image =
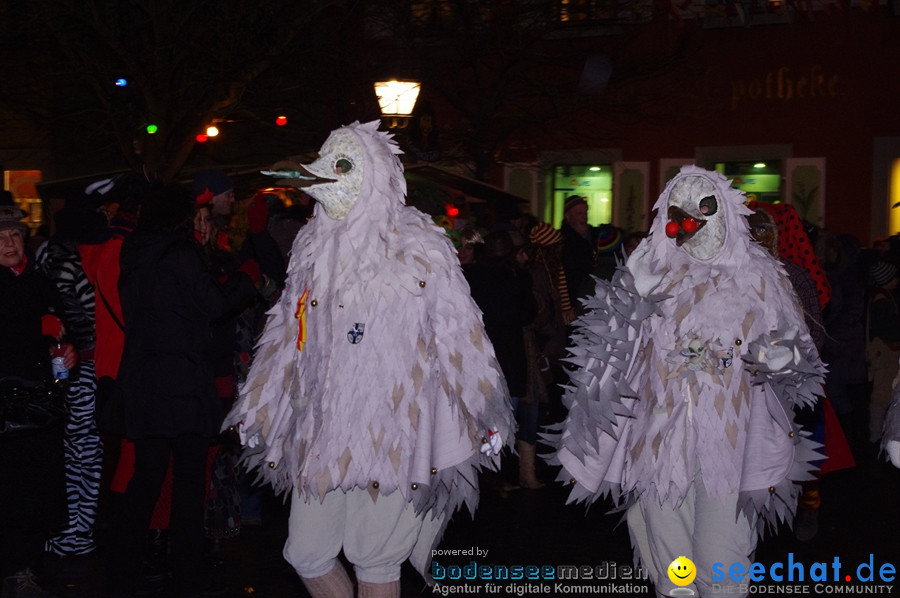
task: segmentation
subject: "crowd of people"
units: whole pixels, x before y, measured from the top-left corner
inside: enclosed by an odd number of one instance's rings
[[[305,222],[285,217],[278,197],[250,193],[238,200],[232,180],[220,171],[197,174],[192,187],[158,184],[137,174],[66,198],[66,207],[55,214],[53,235],[33,248],[21,212],[7,196],[0,208],[0,398],[5,404],[27,397],[58,395],[66,410],[26,431],[0,430],[0,478],[17,482],[0,487],[0,576],[3,598],[52,597],[38,582],[45,553],[65,559],[97,550],[96,532],[105,509],[109,521],[106,588],[111,598],[134,596],[146,586],[164,584],[177,596],[212,595],[218,590],[208,557],[222,539],[238,535],[242,525],[259,522],[259,488],[241,462],[241,439],[221,426],[246,379],[267,314],[284,290],[290,241]],[[506,451],[491,486],[501,493],[539,491],[551,481],[541,477],[541,431],[566,420],[565,388],[572,383],[572,366],[567,359],[574,323],[586,315],[598,281],[611,281],[649,232],[623,231],[609,224],[589,226],[585,198],[566,198],[561,229],[523,214],[485,229],[469,226],[456,235],[457,257],[502,371],[516,424],[514,451]],[[852,236],[836,235],[801,221],[791,207],[753,204],[749,232],[787,273],[815,347],[828,367],[820,403],[797,407],[797,420],[830,459],[817,475],[877,458],[900,359],[900,242],[887,238],[864,250]],[[795,526],[799,540],[815,538],[819,500],[816,478],[804,482]]]
[[[146,583],[173,577],[173,594],[191,596],[210,589],[215,583],[201,574],[218,539],[238,534],[241,526],[240,495],[244,495],[244,518],[258,523],[258,492],[238,468],[238,445],[219,429],[252,356],[252,344],[264,313],[284,283],[285,255],[267,229],[269,208],[280,200],[258,194],[242,200],[237,211],[232,180],[217,170],[197,175],[193,191],[185,185],[162,185],[137,175],[93,186],[67,197],[65,207],[54,215],[54,234],[32,249],[22,212],[9,199],[0,209],[4,314],[3,371],[5,429],[0,440],[0,466],[8,483],[3,485],[0,567],[3,597],[52,595],[40,587],[37,576],[44,553],[64,558],[94,553],[100,510],[106,509],[108,536],[108,595],[130,596]],[[65,411],[28,431],[9,432],[10,424],[24,417],[5,402],[22,399],[21,385],[11,388],[13,378],[55,395]],[[51,370],[51,358],[58,353],[63,363]]]

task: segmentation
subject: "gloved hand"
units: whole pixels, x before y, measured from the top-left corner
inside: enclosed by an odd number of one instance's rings
[[[891,462],[895,467],[900,468],[900,441],[894,440],[885,442],[885,450]]]
[[[241,444],[252,449],[259,445],[261,441],[261,436],[259,432],[257,432],[250,436],[247,435],[247,432],[243,420],[238,425],[236,430]]]
[[[239,266],[237,270],[249,276],[255,285],[258,284],[262,276],[262,273],[258,262],[252,259],[248,259]]]
[[[258,191],[253,197],[248,208],[248,224],[250,232],[257,234],[266,230],[268,215],[268,205],[263,194]]]
[[[503,447],[503,440],[497,427],[493,426],[490,430],[487,431],[487,435],[480,449],[481,453],[489,457],[499,455]]]
[[[56,315],[47,313],[41,317],[41,326],[43,335],[50,336],[57,340],[61,338],[63,334],[63,325],[60,319]]]

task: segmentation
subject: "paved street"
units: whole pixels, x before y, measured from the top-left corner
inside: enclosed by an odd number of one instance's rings
[[[609,505],[596,505],[586,510],[583,506],[565,505],[566,490],[557,484],[541,490],[502,491],[497,483],[483,484],[481,504],[474,521],[462,512],[451,522],[434,560],[452,574],[464,575],[464,565],[503,566],[552,566],[556,572],[560,565],[589,566],[593,580],[524,580],[502,582],[447,580],[435,590],[425,586],[418,574],[407,566],[402,573],[403,597],[434,595],[515,595],[524,596],[603,595],[653,596],[649,583],[640,579],[628,579],[632,562],[627,531],[619,516],[606,514]],[[858,582],[857,567],[872,560],[876,574],[885,563],[900,567],[900,473],[886,465],[869,461],[854,469],[831,473],[822,482],[823,503],[818,536],[811,543],[799,543],[788,529],[760,544],[755,561],[766,564],[787,563],[789,556],[809,574],[815,563],[826,563],[830,575],[836,556],[841,564],[841,578],[848,572],[854,580],[818,587],[823,595],[867,586],[871,593],[885,594],[900,587],[899,583]],[[225,587],[222,598],[289,598],[309,596],[280,553],[286,535],[287,509],[279,499],[271,495],[265,505],[262,526],[245,527],[238,537],[225,541],[222,562],[216,569]],[[48,574],[60,598],[102,598],[102,551],[96,555],[52,562]],[[759,594],[774,594],[778,589],[769,582],[756,588]],[[815,596],[816,586],[807,577],[804,588]],[[165,589],[147,596],[167,596]]]

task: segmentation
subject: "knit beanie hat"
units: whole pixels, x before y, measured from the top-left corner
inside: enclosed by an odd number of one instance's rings
[[[22,220],[26,217],[23,211],[14,206],[10,206],[4,205],[0,207],[0,230],[5,230],[18,228],[24,232],[28,229],[27,224]]]
[[[531,243],[546,247],[562,242],[562,236],[560,232],[547,223],[540,222],[531,229],[529,237]]]
[[[897,268],[891,263],[884,261],[877,261],[870,266],[869,273],[869,280],[872,285],[878,287],[883,287],[897,276]]]
[[[616,227],[608,224],[604,224],[599,227],[597,239],[597,244],[596,248],[599,253],[610,253],[616,251],[622,244],[623,240],[622,231]]]
[[[586,200],[582,197],[575,195],[567,197],[564,203],[564,214],[577,205],[583,204],[587,204]]]

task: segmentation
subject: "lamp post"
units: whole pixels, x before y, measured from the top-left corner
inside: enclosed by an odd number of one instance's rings
[[[374,82],[375,93],[377,97],[382,117],[391,117],[391,128],[402,127],[406,125],[406,119],[412,114],[420,89],[420,83],[416,81],[408,81],[391,80]]]

